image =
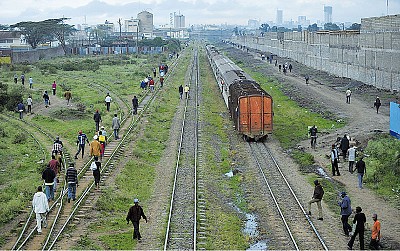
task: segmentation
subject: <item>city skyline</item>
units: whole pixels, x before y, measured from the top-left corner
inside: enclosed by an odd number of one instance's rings
[[[41,0],[19,0],[20,4],[16,5],[9,1],[1,1],[0,6],[0,24],[11,24],[23,21],[38,21],[51,18],[68,17],[70,24],[81,24],[86,23],[90,25],[103,23],[107,20],[113,23],[117,23],[118,19],[129,19],[136,16],[141,11],[146,10],[154,14],[154,26],[170,24],[170,13],[180,14],[185,16],[187,27],[196,24],[216,24],[247,25],[249,19],[257,20],[261,23],[276,21],[278,9],[283,11],[283,22],[291,21],[296,22],[299,16],[306,16],[311,23],[324,22],[324,6],[332,6],[332,22],[341,22],[360,23],[361,18],[400,14],[400,0],[363,0],[345,0],[341,1],[327,0],[294,0],[285,6],[282,1],[272,0],[267,2],[259,1],[250,4],[244,0],[234,0],[230,1],[224,0],[205,0],[201,1],[191,0],[179,0],[172,3],[164,0],[110,0],[106,1],[96,0],[72,0],[68,1],[62,0],[57,1]]]

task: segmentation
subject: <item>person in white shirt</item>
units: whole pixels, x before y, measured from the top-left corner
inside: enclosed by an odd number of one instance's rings
[[[28,113],[32,113],[31,110],[32,107],[32,103],[33,101],[31,96],[29,96],[27,100],[27,111]]]
[[[355,162],[356,154],[356,149],[354,145],[352,146],[350,146],[352,147],[348,149],[348,153],[349,167],[349,172],[352,173],[353,173],[353,167]]]
[[[47,227],[46,216],[47,212],[49,212],[49,208],[48,201],[46,195],[42,190],[42,186],[39,186],[33,198],[32,203],[33,211],[34,211],[36,215],[37,225],[37,230],[38,234],[41,234],[42,230],[42,220],[44,224],[44,227]]]
[[[352,93],[350,89],[347,89],[346,92],[346,103],[350,104],[350,98]]]
[[[107,109],[107,111],[110,111],[110,104],[112,100],[112,99],[109,94],[108,92],[106,98],[105,96],[105,101]]]

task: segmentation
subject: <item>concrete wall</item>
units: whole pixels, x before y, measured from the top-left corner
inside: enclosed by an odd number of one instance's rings
[[[351,32],[319,33],[312,33],[305,31],[303,32],[287,32],[283,33],[269,32],[262,37],[246,36],[238,36],[231,38],[232,42],[251,48],[273,53],[281,57],[287,57],[313,68],[325,71],[337,76],[351,78],[382,89],[393,90],[400,90],[400,32],[355,33]]]
[[[38,61],[41,59],[48,59],[64,55],[64,51],[63,51],[62,47],[55,47],[51,48],[43,49],[38,49],[30,51],[13,52],[12,55],[12,63],[22,63],[26,62],[29,63],[33,63]]]

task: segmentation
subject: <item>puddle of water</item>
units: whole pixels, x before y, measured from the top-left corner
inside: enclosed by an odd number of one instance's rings
[[[267,240],[262,240],[260,241],[259,241],[251,245],[246,251],[255,250],[267,250]]]
[[[257,229],[257,225],[256,217],[252,214],[246,214],[247,221],[246,222],[244,230],[243,230],[245,234],[249,235],[252,238],[258,237],[259,233]]]

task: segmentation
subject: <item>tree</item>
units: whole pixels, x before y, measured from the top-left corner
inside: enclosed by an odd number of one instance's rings
[[[333,23],[325,23],[324,26],[324,30],[328,30],[333,31],[341,30],[341,29],[337,24]]]
[[[43,21],[43,26],[48,30],[50,37],[50,39],[56,38],[60,43],[62,48],[63,48],[65,54],[67,53],[66,48],[65,37],[69,36],[70,35],[76,30],[73,25],[69,25],[64,23],[64,21],[70,19],[68,18],[61,18],[57,19],[50,19]]]
[[[273,32],[277,32],[278,31],[278,27],[277,26],[273,26],[270,30]]]
[[[37,48],[38,45],[45,42],[48,34],[42,30],[41,22],[34,22],[30,21],[26,22],[20,22],[9,27],[15,30],[19,30],[24,37],[26,41],[33,49]]]
[[[270,27],[269,24],[265,23],[260,25],[262,26],[259,28],[259,29],[264,32],[266,32],[270,31]]]
[[[319,28],[316,23],[313,24],[308,26],[307,30],[310,32],[315,32],[319,30]]]
[[[361,28],[361,24],[357,23],[353,23],[351,26],[346,29],[347,30],[360,30]]]

